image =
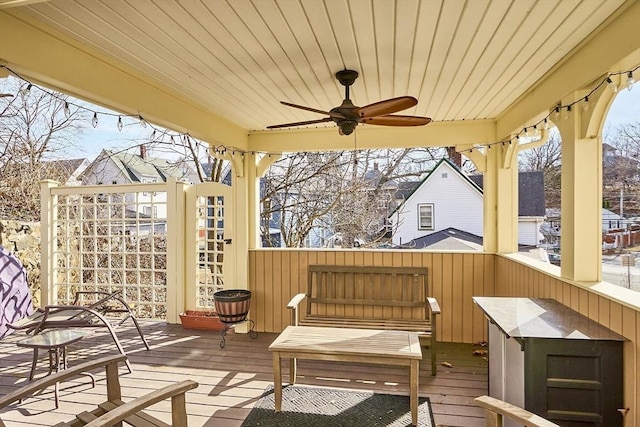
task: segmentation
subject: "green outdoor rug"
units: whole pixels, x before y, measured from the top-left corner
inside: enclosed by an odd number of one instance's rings
[[[411,419],[409,397],[396,395],[380,394],[364,391],[357,391],[301,386],[288,386],[283,388],[282,410],[279,414],[274,412],[274,396],[272,387],[267,388],[243,423],[241,427],[328,427],[333,426],[356,427],[389,426],[400,427],[411,426]],[[425,397],[419,397],[418,426],[425,427],[435,427],[429,399]]]

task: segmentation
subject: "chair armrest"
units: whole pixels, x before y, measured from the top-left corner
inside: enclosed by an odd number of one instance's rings
[[[5,407],[16,401],[32,395],[36,392],[57,383],[73,377],[79,376],[83,373],[91,371],[101,367],[106,367],[113,364],[117,364],[121,362],[125,362],[127,358],[123,355],[110,356],[86,362],[40,379],[33,381],[6,395],[0,397],[0,409]]]
[[[287,307],[291,312],[291,325],[298,326],[299,320],[299,305],[306,296],[306,293],[301,293],[294,296],[287,305]]]
[[[306,293],[301,293],[294,296],[287,305],[288,310],[289,309],[297,309],[300,302],[306,297]]]
[[[430,307],[430,310],[432,314],[441,314],[440,308],[438,303],[436,299],[431,297],[427,297],[427,301]]]
[[[485,409],[486,413],[498,414],[503,417],[507,417],[518,422],[519,424],[523,424],[528,427],[559,427],[559,425],[545,419],[522,408],[494,398],[484,395],[474,399],[475,403],[479,406]],[[490,416],[486,416],[487,420],[490,420]],[[494,425],[492,424],[487,424],[487,426]]]
[[[184,409],[185,399],[173,399],[177,396],[184,396],[187,391],[198,387],[198,383],[191,380],[184,380],[184,381],[167,386],[161,389],[147,394],[121,405],[105,414],[86,424],[86,427],[110,426],[118,423],[152,405],[168,398],[172,398],[172,413],[175,417],[177,414],[183,414],[186,418],[186,412]],[[182,406],[182,410],[173,406],[176,404]]]

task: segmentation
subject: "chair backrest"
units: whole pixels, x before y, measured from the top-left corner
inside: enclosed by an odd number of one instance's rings
[[[12,253],[2,246],[0,246],[0,339],[14,331],[8,325],[33,313],[34,309],[28,284],[26,270],[18,258]]]

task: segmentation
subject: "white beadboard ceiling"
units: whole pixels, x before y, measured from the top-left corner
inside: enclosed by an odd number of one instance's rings
[[[508,107],[614,12],[624,0],[253,0],[21,0],[0,0],[0,7],[18,10],[109,56],[180,92],[204,107],[250,130],[263,129],[268,125],[321,118],[321,115],[279,105],[282,100],[327,111],[340,104],[345,90],[334,77],[336,71],[347,68],[357,70],[361,75],[350,90],[354,104],[361,106],[391,97],[410,95],[420,100],[417,106],[401,113],[432,117],[436,121],[494,118]]]

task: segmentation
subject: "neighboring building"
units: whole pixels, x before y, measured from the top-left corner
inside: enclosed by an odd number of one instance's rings
[[[413,191],[408,194],[405,186],[402,193],[406,197],[391,216],[391,221],[395,229],[392,242],[397,245],[413,244],[415,248],[435,239],[440,242],[437,236],[426,238],[432,234],[445,231],[441,236],[452,237],[452,232],[460,234],[454,237],[457,244],[464,239],[463,246],[478,245],[472,236],[479,237],[483,236],[483,208],[482,175],[467,176],[451,160],[443,159],[435,167],[422,181],[416,184]],[[536,245],[543,239],[539,229],[544,220],[544,180],[541,172],[527,172],[519,174],[519,206],[518,241],[519,245]]]
[[[89,160],[85,158],[80,159],[56,160],[44,162],[44,166],[52,173],[52,176],[66,186],[74,186],[81,185],[82,181],[80,177],[82,173],[90,164]]]
[[[124,152],[116,153],[104,149],[97,157],[78,177],[84,185],[112,185],[166,182],[169,177],[175,177],[179,180],[187,182],[195,182],[199,179],[192,167],[183,162],[173,162],[167,159],[148,157],[146,146],[141,146],[139,155]],[[129,218],[138,220],[138,230],[156,230],[165,228],[167,213],[167,196],[165,192],[141,192],[139,193],[125,193],[125,216]],[[136,229],[134,225],[132,230]]]
[[[542,171],[534,171],[532,172],[519,172],[518,177],[518,244],[534,246],[538,245],[544,238],[540,230],[545,219],[544,175]],[[469,178],[482,188],[483,186],[483,175],[473,175]]]
[[[455,228],[473,234],[481,236],[483,232],[483,201],[482,190],[447,159],[443,159],[435,167],[422,181],[418,183],[411,194],[402,202],[391,216],[391,222],[394,226],[393,244],[400,245],[432,233],[449,228]]]

